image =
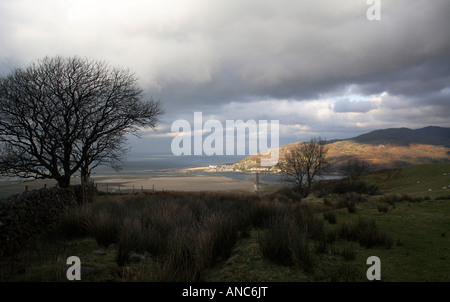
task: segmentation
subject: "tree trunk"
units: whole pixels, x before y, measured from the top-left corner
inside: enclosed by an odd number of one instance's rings
[[[88,187],[90,175],[89,170],[87,165],[81,168],[81,187],[82,201],[82,205],[85,206],[86,206],[88,198]]]
[[[89,182],[90,175],[88,168],[83,167],[82,166],[80,175],[82,180],[85,184],[86,184],[90,183]]]
[[[60,188],[68,188],[70,185],[70,176],[64,175],[57,178],[56,179]]]

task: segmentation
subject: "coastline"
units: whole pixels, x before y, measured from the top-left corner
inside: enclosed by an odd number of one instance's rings
[[[210,166],[203,166],[184,168],[168,169],[153,171],[147,174],[143,173],[138,174],[106,175],[94,176],[93,179],[100,191],[117,192],[134,192],[160,190],[185,191],[233,191],[256,192],[256,173],[260,174],[259,181],[260,184],[278,184],[276,178],[280,174],[266,171],[254,171],[228,170],[216,169],[216,165]]]
[[[240,170],[230,171],[218,171],[210,166],[200,166],[196,167],[153,170],[134,170],[112,174],[93,174],[91,178],[99,191],[113,193],[132,193],[158,191],[192,191],[196,192],[203,191],[244,192],[256,192],[256,173],[259,173],[259,184],[273,185],[277,186],[282,184],[278,173],[263,171],[244,171]],[[56,185],[56,181],[52,180],[31,180],[8,178],[0,179],[0,198],[4,198],[10,195],[22,193],[27,189],[30,190],[52,187]],[[80,178],[76,176],[72,178],[71,185],[80,185]],[[332,178],[339,176],[329,175]]]
[[[188,175],[170,176],[136,176],[124,177],[120,176],[114,177],[110,177],[94,178],[94,182],[96,183],[98,190],[103,191],[114,192],[131,191],[138,192],[142,191],[146,192],[154,190],[159,191],[169,190],[170,191],[240,191],[253,192],[255,189],[255,182],[248,180],[237,180],[230,177],[223,176]],[[201,169],[196,169],[195,171],[199,171]]]

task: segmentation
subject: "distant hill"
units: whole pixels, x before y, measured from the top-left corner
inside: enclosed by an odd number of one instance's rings
[[[382,169],[395,168],[412,165],[429,163],[450,161],[450,128],[446,128],[431,126],[414,130],[406,128],[394,128],[377,130],[352,138],[341,140],[327,141],[328,153],[328,159],[330,163],[330,172],[338,172],[347,162],[350,158],[359,158],[365,160],[373,171]],[[246,158],[233,165],[233,169],[245,171],[259,170],[261,154],[256,154]],[[302,143],[300,142],[282,146],[278,149],[280,160],[282,159],[286,151]],[[271,171],[277,171],[274,167]]]
[[[414,130],[407,128],[394,128],[378,130],[349,139],[359,143],[377,145],[383,144],[384,145],[389,144],[401,146],[406,146],[414,144],[432,145],[450,147],[450,128],[445,128],[433,126],[429,126],[424,128]]]

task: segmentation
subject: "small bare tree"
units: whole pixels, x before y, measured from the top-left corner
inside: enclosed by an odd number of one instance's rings
[[[69,187],[72,174],[78,171],[83,179],[88,177],[94,167],[105,163],[115,168],[124,157],[127,150],[124,145],[128,133],[139,135],[141,129],[145,127],[155,128],[164,111],[159,101],[144,100],[143,91],[138,85],[136,77],[128,70],[112,68],[103,62],[85,58],[73,57],[66,58],[58,56],[45,58],[24,68],[18,68],[6,77],[0,78],[0,175],[28,178],[56,179],[60,187]]]
[[[369,170],[369,165],[363,159],[357,158],[351,158],[347,163],[342,169],[342,172],[345,177],[351,184],[355,184],[361,177],[362,175],[367,173]]]
[[[302,198],[306,197],[310,194],[313,183],[322,173],[328,166],[326,155],[328,150],[325,145],[325,141],[318,137],[311,138],[309,142],[303,143],[290,150],[285,154],[284,159],[279,162],[278,165],[283,175],[282,179],[286,182],[294,185],[301,195]]]

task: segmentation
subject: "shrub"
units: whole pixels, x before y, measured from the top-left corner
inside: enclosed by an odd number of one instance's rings
[[[388,207],[387,205],[378,203],[377,206],[379,212],[382,212],[387,213],[388,211]]]
[[[118,239],[117,258],[117,264],[122,267],[127,261],[128,263],[131,253],[136,251],[140,249],[142,243],[141,230],[139,222],[136,219],[130,218],[125,219],[125,220]]]
[[[74,239],[83,237],[88,236],[89,232],[89,213],[85,209],[81,208],[76,208],[65,212],[62,214],[56,228],[63,237],[67,239]]]
[[[345,245],[342,250],[340,254],[342,255],[345,260],[354,260],[356,257],[355,250],[353,246],[349,245]]]
[[[176,229],[173,233],[167,243],[161,256],[158,258],[157,279],[164,282],[194,282],[201,281],[202,273],[203,268],[199,265],[201,262],[197,260],[196,241],[192,232],[186,232],[186,230],[180,229]]]
[[[401,201],[399,197],[397,195],[393,194],[388,194],[390,195],[383,195],[379,200],[380,202],[390,204],[388,205],[394,206],[396,202],[397,202]]]
[[[206,225],[210,234],[210,244],[212,248],[212,259],[223,258],[227,259],[230,255],[238,237],[238,225],[234,218],[231,214],[213,214],[207,221]]]
[[[292,201],[296,202],[297,201],[301,201],[302,197],[301,191],[300,193],[297,187],[284,187],[270,195],[271,200],[276,200],[284,202],[287,201]]]
[[[356,207],[356,203],[351,201],[347,203],[347,208],[349,213],[356,213],[357,208]]]
[[[330,231],[325,232],[324,237],[325,241],[330,244],[331,244],[336,240],[337,234],[336,230],[328,230]]]
[[[292,258],[295,265],[299,268],[307,272],[312,272],[314,267],[314,262],[313,255],[310,250],[310,246],[308,238],[304,234],[302,235],[293,237],[291,242]]]
[[[22,194],[14,195],[0,201],[0,256],[13,254],[19,250],[31,239],[55,226],[58,222],[61,214],[77,205],[76,198],[72,189],[61,189],[53,188],[51,189],[43,189],[26,192]]]
[[[294,222],[299,229],[302,234],[306,234],[310,238],[316,240],[320,240],[323,236],[324,231],[323,226],[323,221],[317,218],[312,211],[310,207],[302,205],[296,205],[292,211],[290,211],[290,215],[292,215]]]
[[[368,198],[366,195],[352,192],[348,193],[342,194],[331,194],[324,197],[324,205],[333,206],[331,207],[338,208],[348,208],[349,212],[353,213],[356,209],[356,204],[359,203],[367,202]]]
[[[202,228],[197,231],[195,235],[196,236],[195,240],[196,244],[195,251],[196,249],[196,255],[197,267],[202,270],[204,268],[212,267],[214,265],[214,261],[219,257],[213,255],[214,244],[211,244],[212,240],[211,238],[211,234],[207,229]]]
[[[315,252],[320,253],[327,254],[328,250],[328,244],[326,240],[319,240],[315,247]]]
[[[356,226],[357,225],[352,225],[345,222],[342,222],[339,227],[338,229],[338,233],[339,237],[345,240],[352,241],[357,241],[358,239],[358,230]]]
[[[441,196],[435,197],[435,200],[450,200],[450,195],[445,195]]]
[[[335,242],[337,234],[336,230],[332,229],[333,230],[324,231],[322,236],[321,238],[317,240],[317,242],[315,246],[315,251],[318,253],[325,253],[325,255],[328,251],[329,247],[333,247],[333,242]]]
[[[367,248],[371,248],[375,246],[383,246],[388,249],[392,247],[393,243],[393,240],[385,234],[379,231],[376,225],[375,220],[365,220],[360,218],[357,223],[353,224],[348,224],[344,222],[339,226],[338,231],[339,237],[346,240],[351,241],[357,241],[362,246]]]
[[[335,185],[335,183],[339,182],[341,180],[335,180],[332,179],[328,180],[318,180],[313,186],[312,190],[314,193],[316,197],[321,198],[333,193],[333,189]]]
[[[296,209],[297,216],[285,215],[274,217],[268,229],[258,238],[260,250],[263,256],[273,262],[278,264],[287,266],[294,265],[308,272],[313,270],[314,263],[313,256],[310,250],[310,243],[308,237],[313,235],[320,228],[306,209]],[[311,233],[307,232],[309,229]]]
[[[407,201],[412,203],[416,203],[424,201],[424,198],[420,197],[414,197],[407,195],[409,194],[404,193],[400,196],[399,200],[402,201]]]
[[[347,202],[352,202],[356,204],[357,203],[362,203],[367,202],[368,198],[367,199],[367,195],[350,192],[352,193],[347,193],[345,197],[346,197]]]
[[[337,222],[336,216],[335,213],[328,211],[329,212],[324,212],[324,219],[328,221],[331,224],[336,224]]]
[[[361,246],[363,246],[367,248],[371,248],[375,246],[384,246],[388,249],[392,247],[393,240],[383,233],[379,232],[376,225],[375,220],[367,220],[359,219],[357,224],[358,234],[358,240]]]
[[[272,220],[271,225],[267,231],[266,231],[258,238],[260,250],[263,256],[273,262],[282,265],[288,266],[293,264],[292,252],[290,244],[291,242],[290,237],[295,237],[299,235],[298,229],[289,217],[283,216],[281,217],[277,217]]]
[[[331,190],[332,193],[340,194],[353,193],[373,195],[381,194],[377,185],[368,184],[363,181],[350,182],[344,179],[339,181],[335,183],[334,184]]]
[[[161,252],[161,247],[164,241],[162,235],[154,229],[150,228],[146,228],[148,229],[142,230],[140,248],[141,246],[141,252],[147,252],[153,255],[159,255]]]
[[[380,242],[379,241],[378,230],[376,226],[375,220],[368,220],[359,219],[358,224],[357,222],[358,236],[358,240],[361,246],[366,246],[364,247],[370,248],[376,245]]]
[[[414,198],[405,193],[402,193],[399,199],[401,201],[407,201],[411,202],[415,199]]]
[[[171,203],[156,203],[149,206],[142,210],[141,215],[141,226],[143,230],[148,230],[152,233],[158,234],[162,240],[168,237],[177,222],[176,221],[176,214],[174,205]],[[148,236],[152,236],[151,234]]]
[[[288,212],[287,205],[278,201],[273,201],[265,200],[260,202],[252,204],[249,212],[250,221],[253,226],[257,228],[265,228],[269,226],[274,218],[275,217],[281,216]]]
[[[334,206],[337,202],[336,199],[336,195],[334,194],[329,194],[323,197],[324,203],[324,205],[330,206]]]
[[[337,256],[340,255],[340,251],[339,248],[334,245],[330,245],[330,251],[333,256]]]
[[[115,217],[111,214],[106,211],[102,211],[93,217],[92,216],[89,226],[89,232],[96,240],[98,244],[106,247],[113,243],[118,243],[120,231],[122,227],[122,221],[121,217]]]

